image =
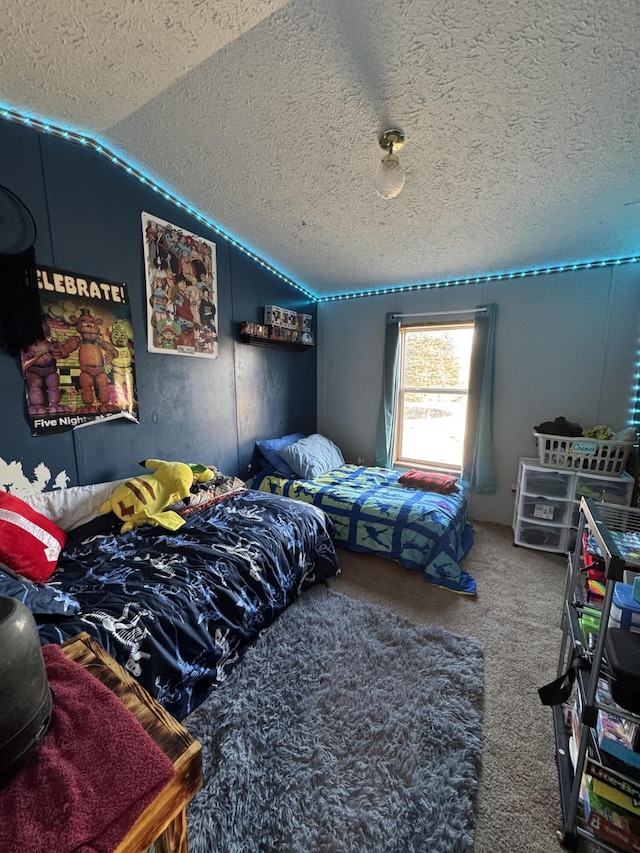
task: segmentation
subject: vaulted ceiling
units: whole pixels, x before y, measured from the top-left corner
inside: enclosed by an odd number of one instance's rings
[[[317,296],[633,255],[640,252],[640,9],[637,0],[320,0],[218,0],[7,0],[1,25],[0,104],[95,137],[152,176],[283,273]],[[396,199],[384,200],[375,193],[374,176],[383,153],[377,141],[382,130],[398,126],[407,137],[400,155],[407,184]]]

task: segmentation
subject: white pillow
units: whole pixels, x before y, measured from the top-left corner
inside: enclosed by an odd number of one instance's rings
[[[129,478],[119,480],[83,486],[71,487],[27,496],[22,499],[32,507],[44,515],[65,531],[69,531],[97,517],[101,506],[111,494],[115,487]]]
[[[305,479],[312,479],[337,468],[344,464],[344,458],[339,448],[329,439],[319,434],[313,434],[292,444],[285,446],[278,451],[283,458],[297,475]]]

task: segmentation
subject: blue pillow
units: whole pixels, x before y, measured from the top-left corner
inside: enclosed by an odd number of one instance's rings
[[[11,597],[23,602],[33,614],[60,615],[68,616],[77,614],[80,610],[80,605],[73,596],[51,584],[42,584],[34,582],[20,576],[4,565],[0,563],[0,596]]]
[[[304,434],[300,433],[292,433],[276,439],[266,440],[256,442],[257,448],[270,465],[289,478],[295,476],[294,472],[288,464],[279,453],[283,448],[304,438]]]
[[[284,459],[291,467],[295,473],[305,479],[312,479],[344,465],[344,458],[339,448],[329,439],[319,434],[313,434],[283,448],[280,453]]]

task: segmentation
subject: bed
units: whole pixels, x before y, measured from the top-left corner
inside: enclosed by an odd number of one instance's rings
[[[252,488],[267,493],[285,496],[320,507],[333,522],[335,543],[352,551],[375,554],[395,560],[407,568],[420,571],[426,581],[459,593],[475,595],[476,583],[472,576],[461,568],[460,563],[473,544],[472,526],[467,519],[467,506],[464,490],[457,490],[446,494],[421,488],[409,488],[401,482],[403,471],[346,464],[339,449],[329,440],[317,434],[300,438],[298,433],[280,439],[257,443],[256,448],[266,466],[249,482]]]
[[[97,517],[68,531],[53,574],[42,584],[18,574],[7,558],[8,538],[2,535],[0,594],[21,599],[34,614],[42,644],[57,643],[86,630],[179,720],[195,709],[217,683],[223,682],[241,659],[246,648],[304,589],[340,572],[332,537],[332,523],[320,510],[287,498],[236,487],[206,505],[184,508],[185,525],[174,531],[147,524],[122,533],[119,526],[91,533]],[[0,535],[7,512],[7,494],[0,491]]]

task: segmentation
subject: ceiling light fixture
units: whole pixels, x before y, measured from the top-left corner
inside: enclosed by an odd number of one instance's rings
[[[396,128],[384,131],[379,139],[379,144],[382,149],[388,152],[382,159],[379,165],[375,184],[378,195],[385,199],[389,199],[397,197],[405,185],[405,172],[395,151],[400,149],[404,145],[405,137],[403,131]]]

